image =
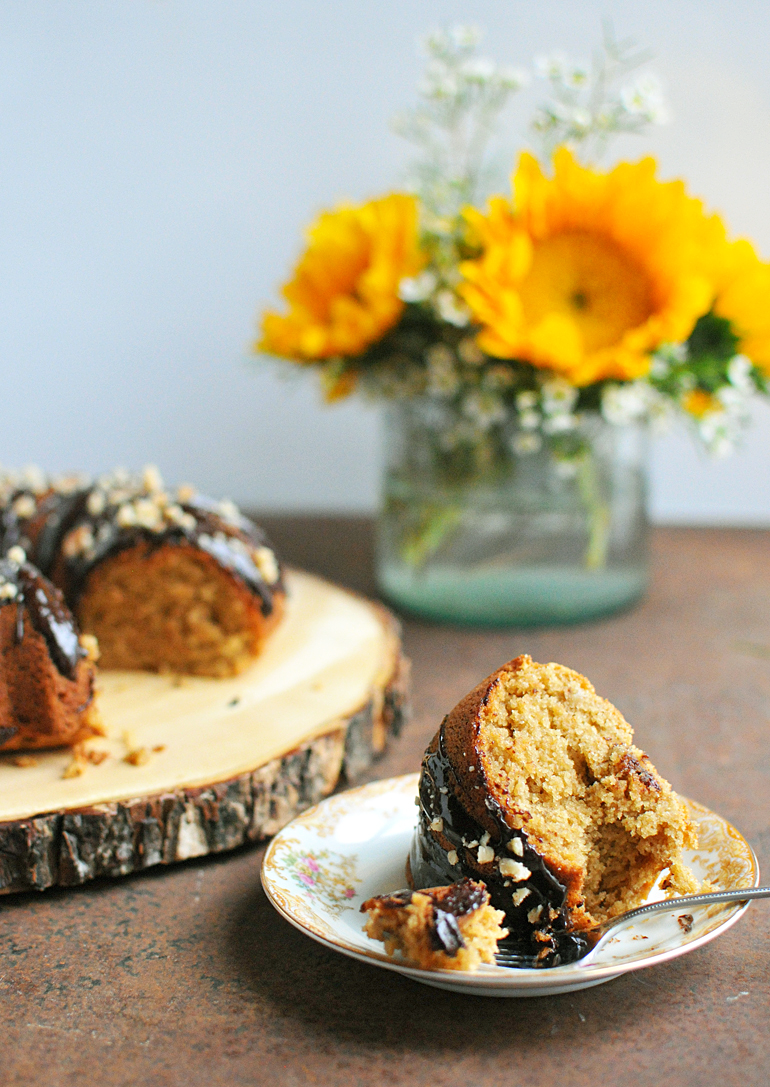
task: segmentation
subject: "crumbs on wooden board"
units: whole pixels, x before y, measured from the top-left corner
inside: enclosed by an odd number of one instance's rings
[[[72,758],[63,771],[63,778],[67,779],[81,776],[90,765],[98,766],[110,757],[107,751],[89,747],[84,741],[72,747]]]
[[[127,750],[122,760],[133,766],[141,766],[147,764],[154,754],[158,754],[166,750],[166,744],[158,744],[151,747],[138,744],[135,736],[130,730],[126,730],[123,734],[123,742]]]

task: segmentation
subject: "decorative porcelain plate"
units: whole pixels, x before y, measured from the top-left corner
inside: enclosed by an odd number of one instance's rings
[[[654,914],[622,930],[584,965],[579,962],[548,969],[514,969],[483,965],[475,972],[421,970],[384,954],[383,945],[365,936],[360,906],[367,898],[399,889],[405,886],[404,866],[416,820],[417,773],[369,784],[331,797],[294,819],[271,842],[262,865],[262,883],[271,902],[289,922],[322,944],[357,959],[398,972],[428,985],[477,995],[519,997],[556,994],[599,984],[626,972],[661,963],[704,945],[735,923],[748,906],[729,904],[692,908],[692,926],[679,922],[680,912]],[[758,864],[750,846],[730,824],[701,805],[687,801],[699,832],[698,850],[686,852],[685,859],[698,878],[710,880],[714,889],[752,887],[759,882]]]

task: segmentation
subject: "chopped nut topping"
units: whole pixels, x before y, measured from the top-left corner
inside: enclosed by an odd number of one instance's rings
[[[517,882],[522,882],[530,877],[532,873],[526,866],[517,861],[510,858],[501,858],[499,864],[499,870],[501,875],[512,878]]]
[[[527,917],[528,921],[532,924],[536,924],[540,919],[542,912],[543,908],[542,903],[528,912]]]
[[[191,484],[182,484],[177,489],[177,501],[183,504],[189,503],[196,495],[196,490]]]
[[[430,824],[430,830],[437,833],[441,833],[443,830],[443,820],[440,816],[436,818],[434,818]]]
[[[26,555],[23,549],[19,545],[14,545],[7,551],[7,558],[16,565],[22,565],[26,560]]]
[[[185,514],[181,506],[175,503],[170,503],[163,510],[164,517],[171,523],[179,524],[185,516]]]
[[[217,510],[220,516],[226,520],[237,524],[240,519],[240,511],[235,503],[228,499],[223,499],[218,505]]]
[[[151,493],[158,492],[163,490],[163,481],[160,473],[158,469],[155,465],[150,464],[145,467],[142,474],[142,482],[145,489]]]
[[[109,505],[118,506],[133,499],[135,492],[124,487],[114,488],[107,491],[107,500]]]
[[[456,865],[458,862],[458,853],[454,850],[452,850],[447,853],[447,859],[450,865]]]
[[[37,509],[37,505],[34,498],[28,494],[23,494],[16,498],[12,504],[12,510],[16,516],[25,519],[33,517]]]
[[[492,862],[495,856],[494,850],[490,846],[484,845],[480,845],[478,849],[477,857],[480,864]]]
[[[88,482],[87,478],[80,474],[68,474],[70,475],[56,477],[52,482],[53,490],[57,493],[63,495],[68,495],[73,493],[81,487],[87,486]]]
[[[17,586],[10,582],[5,581],[0,584],[0,600],[12,600],[16,599],[18,592]]]
[[[512,895],[512,899],[514,906],[518,906],[530,895],[530,888],[518,888]]]
[[[130,503],[125,503],[119,507],[115,520],[120,527],[134,527],[137,523],[137,519],[134,507]]]
[[[94,538],[90,525],[80,525],[67,535],[62,545],[62,550],[66,558],[72,558],[86,551],[94,546]]]
[[[152,531],[162,531],[164,527],[161,511],[158,502],[151,498],[141,498],[136,500],[133,506],[137,525]]]
[[[103,491],[99,490],[93,490],[88,496],[86,504],[88,513],[92,516],[96,517],[103,513],[106,506],[106,497]]]
[[[260,573],[268,584],[272,585],[278,580],[280,572],[277,560],[274,553],[269,548],[262,546],[253,550],[253,560]]]
[[[524,849],[522,840],[518,838],[513,838],[507,845],[507,849],[519,857],[523,857],[524,853]]]

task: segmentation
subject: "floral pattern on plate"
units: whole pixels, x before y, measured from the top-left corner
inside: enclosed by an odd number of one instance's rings
[[[518,997],[553,994],[599,984],[630,970],[661,963],[703,945],[730,927],[748,907],[740,903],[692,908],[692,926],[682,925],[676,911],[649,916],[620,931],[588,964],[574,963],[550,969],[510,969],[487,965],[475,972],[421,970],[385,954],[381,945],[365,936],[359,905],[369,897],[402,888],[406,884],[404,867],[416,819],[415,802],[419,775],[415,774],[377,782],[331,797],[296,818],[271,841],[262,866],[262,883],[271,902],[286,919],[315,940],[347,955],[398,972],[429,985],[480,995]],[[700,835],[697,849],[684,854],[699,879],[709,879],[714,889],[756,886],[760,875],[753,851],[736,829],[715,813],[697,803],[687,801]]]

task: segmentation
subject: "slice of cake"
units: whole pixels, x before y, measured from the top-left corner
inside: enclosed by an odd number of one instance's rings
[[[75,744],[99,732],[98,717],[93,703],[96,648],[95,638],[79,635],[76,623],[59,590],[28,562],[22,549],[16,544],[0,561],[0,751],[15,751],[25,748],[41,748]]]
[[[663,885],[681,894],[696,892],[698,883],[682,861],[682,850],[696,846],[696,836],[685,805],[633,742],[632,729],[617,709],[598,695],[586,677],[558,664],[541,665],[522,655],[485,679],[449,713],[424,756],[419,792],[420,814],[409,860],[410,880],[415,888],[453,882],[462,876],[483,881],[521,950],[553,963],[578,958],[586,949],[584,933],[596,924],[642,904],[663,872]]]
[[[373,939],[382,941],[389,955],[400,953],[405,961],[425,969],[475,970],[481,962],[492,963],[497,944],[508,932],[500,926],[505,914],[491,906],[489,893],[483,884],[466,878],[450,886],[426,888],[420,891],[406,890],[371,898],[362,904],[361,911],[370,915],[364,927],[367,934]]]

